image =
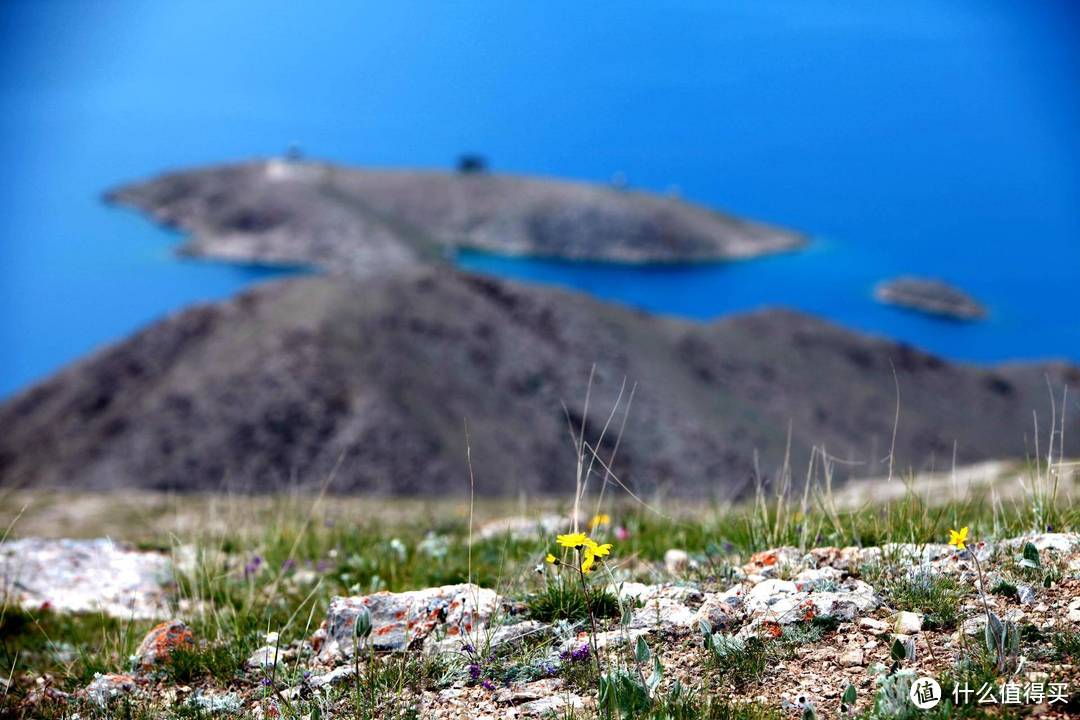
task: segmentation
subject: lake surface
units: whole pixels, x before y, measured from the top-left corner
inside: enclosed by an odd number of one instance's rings
[[[978,362],[1060,356],[1080,361],[1080,317],[1075,310],[1080,272],[1080,22],[1070,3],[943,2],[851,3],[829,2],[681,3],[661,11],[610,3],[367,4],[351,2],[79,3],[9,1],[0,6],[0,158],[0,397],[188,303],[225,297],[282,272],[178,259],[170,251],[179,238],[126,211],[107,208],[97,198],[109,186],[174,168],[279,153],[296,141],[308,155],[353,164],[448,168],[460,152],[483,152],[496,170],[607,182],[618,172],[634,187],[664,192],[801,230],[816,239],[807,252],[742,263],[678,268],[623,268],[465,255],[464,267],[575,288],[634,306],[701,319],[767,305],[788,305],[956,358]],[[875,281],[902,273],[929,274],[956,283],[987,303],[992,314],[982,325],[960,325],[877,305],[870,296]]]

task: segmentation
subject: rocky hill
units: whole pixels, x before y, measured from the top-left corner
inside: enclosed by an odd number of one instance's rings
[[[573,485],[574,453],[567,425],[579,429],[590,367],[597,365],[586,437],[608,455],[615,436],[598,437],[624,378],[638,385],[614,471],[638,490],[727,497],[747,490],[755,460],[770,475],[782,464],[789,426],[799,478],[812,444],[853,463],[837,472],[878,473],[889,446],[895,406],[894,366],[900,383],[902,408],[897,443],[897,468],[949,465],[955,444],[958,461],[1025,454],[1031,444],[1032,410],[1050,423],[1047,378],[1054,389],[1080,382],[1080,369],[1062,365],[1019,365],[985,369],[950,363],[895,343],[865,338],[804,315],[779,310],[754,313],[704,325],[645,315],[578,295],[466,274],[437,266],[420,265],[378,277],[312,277],[266,284],[227,302],[192,307],[74,365],[0,406],[0,485],[271,490],[294,485],[315,485],[334,474],[333,490],[412,494],[467,492],[464,423],[468,421],[479,493],[563,493]],[[1080,451],[1073,434],[1066,452]]]
[[[235,260],[315,265],[328,270],[353,272],[382,271],[463,247],[509,254],[635,263],[680,262],[744,258],[800,248],[806,239],[797,233],[737,218],[674,198],[581,183],[500,175],[352,169],[326,164],[270,160],[173,173],[109,191],[107,200],[141,209],[162,222],[178,226],[193,234],[184,250],[195,255]]]

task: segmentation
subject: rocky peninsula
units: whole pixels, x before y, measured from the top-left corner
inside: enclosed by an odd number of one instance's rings
[[[801,234],[741,219],[675,198],[599,185],[494,174],[352,169],[329,164],[274,159],[178,172],[115,189],[106,194],[107,201],[138,208],[162,223],[179,227],[192,235],[182,250],[193,255],[230,260],[312,265],[325,270],[354,272],[383,271],[465,248],[501,253],[573,260],[596,260],[626,263],[670,263],[740,259],[797,249],[807,242]]]
[[[915,310],[933,315],[968,321],[986,318],[987,312],[985,307],[968,294],[940,280],[908,276],[898,278],[882,282],[875,289],[875,296],[880,302]]]

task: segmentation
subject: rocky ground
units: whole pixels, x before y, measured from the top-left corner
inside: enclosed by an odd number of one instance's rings
[[[163,603],[170,584],[163,572],[181,575],[192,558],[174,552],[172,569],[161,554],[120,548],[106,541],[22,540],[5,543],[0,559],[8,611],[97,612],[122,618],[135,614],[162,617],[128,660],[128,672],[99,674],[82,688],[61,691],[49,677],[23,671],[4,681],[5,711],[12,716],[92,717],[104,708],[137,707],[150,716],[334,717],[354,717],[362,708],[376,717],[587,717],[597,713],[596,661],[606,674],[621,668],[645,681],[653,700],[670,709],[681,691],[731,705],[725,717],[800,717],[810,706],[818,716],[836,717],[850,685],[857,697],[848,715],[903,718],[913,710],[905,696],[893,708],[887,694],[899,687],[903,696],[915,676],[936,677],[946,695],[969,684],[973,693],[992,691],[998,702],[972,700],[951,712],[958,715],[984,711],[1065,718],[1080,713],[1080,534],[1044,532],[990,543],[972,541],[965,552],[944,544],[894,544],[877,547],[774,548],[740,561],[704,558],[670,548],[662,566],[616,558],[590,577],[592,594],[611,598],[616,609],[591,622],[579,614],[555,612],[531,599],[468,583],[332,598],[323,617],[308,619],[309,632],[288,643],[268,627],[263,644],[229,672],[210,675],[200,667],[178,672],[178,662],[211,665],[208,643],[187,625],[209,602]],[[984,649],[988,611],[1019,635],[1016,651],[1003,654],[1000,667]],[[548,565],[536,558],[546,589],[578,578],[571,568]],[[296,570],[283,580],[303,590],[317,580],[311,571]],[[1039,687],[1044,695],[1002,705],[1015,685],[1023,693]],[[490,525],[489,534],[527,532],[523,524]],[[370,618],[370,632],[356,633],[360,617]],[[980,571],[987,585],[985,597],[977,591]]]

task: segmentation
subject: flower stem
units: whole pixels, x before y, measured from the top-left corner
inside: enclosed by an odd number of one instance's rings
[[[590,620],[591,627],[590,644],[595,661],[597,673],[597,682],[599,683],[602,673],[599,655],[596,642],[597,630],[593,606],[585,578],[585,574],[578,563],[577,570],[581,583]]]

